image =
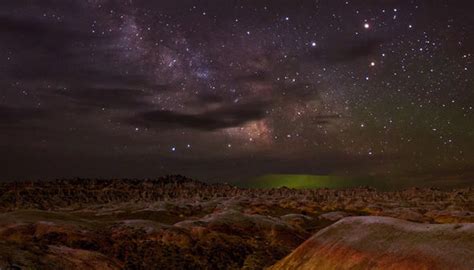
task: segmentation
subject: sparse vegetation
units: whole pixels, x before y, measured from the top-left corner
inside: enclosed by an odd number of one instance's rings
[[[449,192],[432,189],[414,189],[396,192],[382,192],[369,188],[339,189],[297,189],[284,188],[260,190],[239,188],[222,184],[207,184],[177,176],[169,176],[154,180],[91,180],[83,179],[46,182],[0,184],[0,268],[17,267],[21,269],[251,269],[261,269],[270,266],[285,256],[316,232],[347,216],[366,215],[389,216],[426,223],[474,222],[474,190],[466,189]]]

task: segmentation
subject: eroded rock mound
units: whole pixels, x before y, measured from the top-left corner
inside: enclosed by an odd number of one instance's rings
[[[325,269],[456,269],[474,269],[474,224],[422,224],[386,217],[347,217],[319,232],[305,242],[285,258],[269,269],[296,269],[300,270]]]
[[[0,269],[223,269],[262,270],[274,264],[289,254],[315,233],[349,216],[384,216],[422,223],[474,223],[474,189],[469,188],[446,191],[434,189],[412,189],[401,191],[383,192],[368,188],[342,189],[246,189],[224,184],[208,184],[177,175],[155,179],[141,180],[126,179],[106,180],[83,179],[29,182],[0,183]],[[389,229],[377,229],[379,225],[347,224],[341,221],[337,227],[348,232],[335,231],[332,238],[326,235],[327,243],[335,243],[334,248],[322,245],[320,253],[329,256],[315,269],[324,269],[341,262],[353,263],[355,269],[376,266],[381,268],[392,263],[400,268],[421,268],[426,265],[435,270],[438,265],[438,253],[429,251],[425,246],[414,246],[408,241],[420,241],[430,247],[433,235],[428,234],[421,239],[414,237],[392,224],[393,235]],[[455,246],[459,239],[465,239],[473,231],[461,229],[467,225],[448,225],[460,234],[453,236],[448,234],[438,239],[447,247]],[[309,267],[314,266],[311,253],[302,258],[301,263],[310,262]],[[397,245],[399,234],[409,240]],[[392,244],[384,243],[386,230]],[[390,250],[379,254],[379,247]],[[443,263],[449,265],[456,265],[450,261]],[[396,253],[405,250],[408,246],[407,253]]]

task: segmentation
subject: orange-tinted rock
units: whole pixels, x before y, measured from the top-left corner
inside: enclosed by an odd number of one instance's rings
[[[284,259],[280,261],[271,268],[275,270],[294,269],[302,270],[331,269],[397,269],[404,270],[411,269],[415,270],[422,269],[474,269],[474,224],[447,224],[439,225],[414,223],[392,218],[382,217],[350,217],[343,219],[319,232],[305,242]]]

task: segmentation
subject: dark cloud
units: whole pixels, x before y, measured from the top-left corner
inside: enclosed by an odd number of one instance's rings
[[[112,108],[146,109],[151,106],[150,102],[146,99],[152,95],[150,91],[134,89],[113,89],[93,88],[88,89],[79,89],[57,90],[56,93],[62,96],[67,97],[74,102],[80,105],[87,107]]]
[[[314,84],[306,83],[290,83],[292,84],[287,84],[279,85],[280,91],[285,93],[284,94],[284,99],[287,100],[306,100],[304,101],[313,100],[320,100],[320,95],[319,90]]]
[[[91,32],[92,26],[97,20],[94,16],[94,12],[87,11],[84,5],[72,2],[70,6],[58,4],[52,7],[45,4],[34,4],[28,3],[21,12],[0,15],[0,36],[2,40],[0,44],[0,51],[16,52],[11,57],[8,67],[0,68],[0,77],[26,82],[31,81],[47,81],[69,86],[76,86],[85,82],[89,84],[113,84],[128,88],[137,85],[154,86],[148,75],[140,72],[134,60],[128,60],[122,56],[125,49],[119,45],[119,32],[102,31],[98,33]],[[72,7],[77,9],[75,14],[69,14]],[[21,8],[23,4],[16,4],[15,8]],[[43,14],[38,14],[36,10],[43,10]],[[125,73],[123,66],[130,68]],[[113,22],[106,21],[105,25]],[[121,24],[120,20],[114,23]],[[56,14],[53,18],[51,14]],[[79,18],[77,14],[81,14]]]
[[[89,33],[82,30],[77,30],[73,31],[73,29],[67,28],[62,24],[57,22],[55,23],[47,22],[32,18],[6,17],[0,17],[0,31],[2,31],[2,35],[9,35],[19,40],[33,40],[46,42],[51,45],[57,42],[61,43],[66,41],[69,42],[74,40],[94,39],[94,36]],[[29,46],[40,45],[45,45],[45,43],[40,44],[24,44]]]
[[[224,102],[224,98],[223,97],[216,94],[208,93],[203,93],[198,95],[196,104],[194,105],[211,104],[222,103]]]
[[[0,105],[0,125],[15,125],[29,120],[33,120],[43,118],[47,116],[47,113],[42,110],[26,108],[17,108],[6,106]]]
[[[256,71],[248,74],[237,76],[235,77],[235,81],[238,83],[244,83],[261,82],[266,81],[269,79],[269,75],[264,71]]]
[[[136,118],[132,120],[132,124],[137,124],[152,128],[187,128],[199,130],[210,131],[240,126],[248,122],[261,119],[265,117],[265,109],[267,104],[262,102],[256,103],[226,105],[221,107],[220,108],[196,114],[189,114],[177,112],[162,110],[151,111],[139,114]]]
[[[341,115],[337,115],[333,114],[335,115],[318,115],[314,117],[313,118],[314,123],[321,125],[324,125],[329,124],[336,120],[341,119],[342,117]]]
[[[383,39],[377,38],[370,38],[365,40],[352,40],[342,39],[335,40],[331,42],[331,47],[326,47],[314,49],[310,50],[309,54],[304,56],[307,60],[326,62],[331,63],[338,63],[349,62],[357,60],[374,54],[379,50],[381,45],[385,42]]]

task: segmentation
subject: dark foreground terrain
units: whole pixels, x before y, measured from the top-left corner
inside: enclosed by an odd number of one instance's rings
[[[472,188],[450,191],[431,189],[413,189],[397,192],[381,192],[368,188],[337,190],[322,189],[298,190],[284,188],[263,190],[239,188],[222,184],[206,184],[179,176],[169,176],[154,180],[88,180],[84,179],[47,182],[0,184],[0,269],[263,269],[268,267],[279,269],[474,269],[474,224],[474,192]]]

